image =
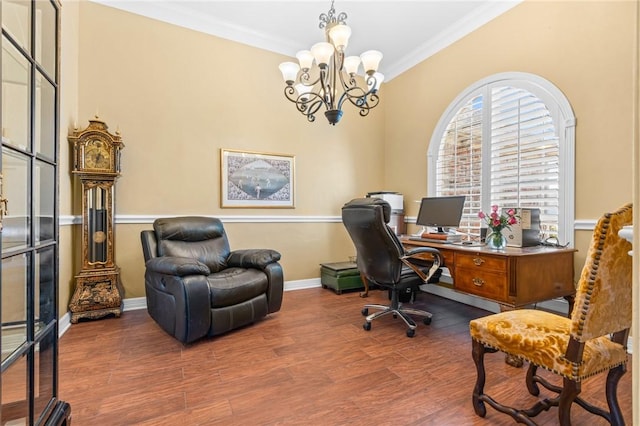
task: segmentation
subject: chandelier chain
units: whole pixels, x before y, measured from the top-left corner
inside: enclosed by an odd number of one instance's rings
[[[378,88],[385,76],[377,72],[378,64],[382,58],[382,53],[372,50],[363,53],[359,56],[346,56],[345,51],[351,30],[346,24],[347,14],[342,12],[336,14],[333,0],[329,11],[319,15],[319,27],[325,31],[326,42],[317,43],[308,51],[299,51],[296,55],[300,63],[284,62],[280,66],[286,86],[284,90],[285,97],[296,106],[297,110],[311,122],[315,121],[315,117],[320,109],[325,109],[324,114],[331,125],[337,124],[343,114],[342,107],[345,102],[359,109],[359,115],[364,117],[379,104]],[[366,74],[361,78],[356,74],[361,63]]]
[[[336,17],[335,15],[334,0],[332,0],[330,9],[328,13],[324,13],[320,14],[319,19],[319,29],[329,29],[333,26],[339,24],[346,24],[347,14],[344,12],[340,12]]]

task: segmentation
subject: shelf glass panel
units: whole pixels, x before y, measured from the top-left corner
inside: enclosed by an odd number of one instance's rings
[[[31,2],[20,0],[2,0],[1,4],[2,8],[2,28],[23,48],[27,51],[30,51],[31,31],[30,19],[31,11]],[[50,37],[54,40],[54,35]]]
[[[56,65],[56,29],[57,21],[55,8],[51,1],[36,1],[36,7],[35,42],[35,59],[46,71],[49,76],[55,79]]]
[[[2,373],[1,396],[1,404],[2,425],[28,425],[32,423],[29,417],[27,388],[28,384],[27,372],[29,371],[27,364],[27,357],[25,354],[12,364]]]
[[[54,396],[55,351],[55,328],[50,328],[46,335],[35,347],[34,356],[35,360],[34,371],[34,387],[33,392],[35,409],[35,413],[45,413],[48,405]]]
[[[41,242],[54,239],[54,212],[55,206],[54,202],[55,192],[55,169],[53,165],[38,160],[36,162],[35,177],[36,183],[33,198],[36,205],[36,211],[35,234],[36,242]]]
[[[55,108],[56,104],[55,99],[55,88],[40,72],[36,72],[35,105],[35,132],[34,137],[35,147],[35,151],[49,159],[53,159],[55,155]]]
[[[2,42],[2,144],[10,144],[26,151],[30,150],[29,128],[30,118],[30,86],[29,82],[30,68],[28,60],[3,36]]]
[[[36,336],[39,331],[56,319],[55,304],[55,276],[54,253],[54,247],[48,247],[36,253],[35,300],[35,325],[34,323]]]
[[[27,341],[27,330],[26,326],[27,316],[27,279],[29,262],[27,253],[2,259],[2,266],[0,292],[2,303],[1,317],[2,319],[1,336],[2,348],[2,362],[13,353],[13,352]]]
[[[8,200],[7,209],[8,213],[5,213],[2,223],[3,227],[1,235],[3,253],[16,249],[26,248],[29,241],[29,219],[30,209],[28,195],[29,182],[28,178],[30,170],[30,158],[22,153],[3,147],[2,152],[2,187],[4,197]]]

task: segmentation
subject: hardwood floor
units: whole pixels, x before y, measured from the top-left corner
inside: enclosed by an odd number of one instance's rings
[[[72,425],[372,425],[513,425],[513,419],[488,407],[486,418],[476,417],[471,404],[471,394],[476,376],[467,322],[488,312],[422,292],[416,304],[435,314],[430,326],[419,323],[415,338],[407,338],[402,320],[387,317],[374,321],[370,332],[362,330],[363,318],[360,312],[364,303],[388,303],[386,292],[373,289],[368,299],[361,299],[356,291],[337,295],[329,289],[315,288],[285,292],[282,310],[253,325],[216,338],[207,339],[185,346],[163,332],[150,318],[145,310],[127,311],[119,318],[110,318],[73,324],[60,341],[60,397],[72,405]],[[489,354],[485,361],[488,373],[486,391],[502,403],[531,406],[537,400],[528,394],[524,385],[525,370],[506,365],[502,354]],[[627,424],[631,424],[631,365],[619,385],[619,399]],[[604,406],[604,374],[583,383],[583,396]],[[605,421],[574,405],[572,412],[573,425],[604,425]],[[536,417],[541,425],[557,425],[557,410],[553,409]]]

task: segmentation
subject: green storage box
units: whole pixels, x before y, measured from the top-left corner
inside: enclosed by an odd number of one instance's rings
[[[332,288],[337,294],[341,294],[342,290],[359,289],[364,288],[357,266],[354,262],[336,262],[334,263],[325,263],[321,264],[321,283],[324,288]]]

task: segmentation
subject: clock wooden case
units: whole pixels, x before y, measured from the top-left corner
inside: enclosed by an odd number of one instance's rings
[[[121,172],[120,159],[124,145],[118,131],[114,134],[109,133],[107,124],[97,118],[89,121],[89,126],[82,130],[75,129],[68,138],[73,148],[73,167],[72,172],[78,179],[82,187],[82,263],[81,270],[75,278],[75,289],[69,305],[72,323],[77,323],[80,318],[95,319],[112,314],[118,317],[122,313],[123,291],[119,269],[115,262],[115,225],[114,220],[115,190],[114,185]]]

